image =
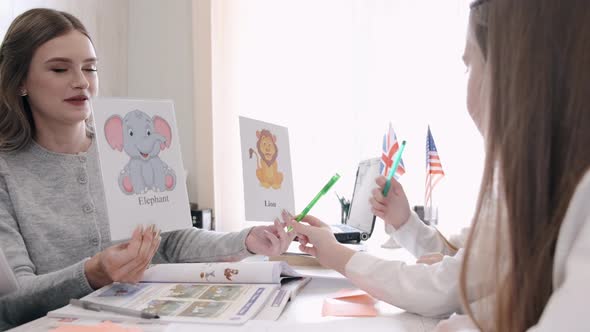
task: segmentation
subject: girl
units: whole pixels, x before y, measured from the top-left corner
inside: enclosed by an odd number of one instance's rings
[[[490,100],[485,123],[486,158],[480,195],[472,229],[467,246],[461,277],[461,287],[463,296],[492,293],[495,299],[484,306],[466,309],[478,328],[487,331],[588,331],[588,306],[590,271],[590,155],[587,150],[590,143],[590,62],[590,4],[584,1],[491,0],[489,38],[489,69]],[[467,286],[468,281],[481,277],[482,272],[492,277],[480,287],[475,289]],[[490,234],[483,229],[490,220],[496,232]],[[494,192],[501,200],[494,199]],[[492,253],[491,258],[482,254]]]
[[[590,209],[587,203],[590,198],[590,156],[587,151],[590,140],[590,111],[590,65],[587,60],[590,50],[590,6],[584,1],[557,2],[548,0],[490,0],[490,8],[487,74],[483,84],[489,84],[489,102],[485,103],[480,118],[486,145],[486,161],[474,223],[467,244],[460,279],[461,294],[469,317],[459,315],[439,324],[439,331],[478,329],[489,331],[584,331],[588,328],[584,318],[589,313],[586,303],[589,295],[587,281],[590,277]],[[312,244],[308,226],[299,226]],[[470,302],[484,297],[488,300],[471,307]],[[321,247],[307,249],[319,252]]]
[[[349,278],[354,284],[380,299],[403,309],[426,316],[446,316],[461,309],[461,299],[459,289],[459,277],[464,251],[459,248],[464,246],[468,230],[464,230],[461,235],[451,238],[449,242],[433,228],[425,225],[411,210],[401,184],[392,179],[391,189],[386,198],[381,194],[385,183],[385,177],[378,177],[377,182],[379,187],[374,190],[371,200],[374,213],[386,222],[386,230],[396,241],[407,249],[416,257],[421,257],[417,263],[434,263],[441,260],[440,264],[424,265],[425,264],[410,265],[397,261],[384,260],[363,252],[355,252],[336,243],[330,230],[319,220],[310,216],[304,219],[311,227],[299,224],[292,227],[300,234],[301,250],[316,256],[323,265],[337,270]],[[480,123],[483,88],[482,83],[486,53],[487,3],[474,3],[471,9],[465,50],[463,59],[469,70],[467,97],[467,108],[478,128],[483,128]],[[314,246],[309,248],[308,243]],[[439,254],[429,254],[435,252]]]

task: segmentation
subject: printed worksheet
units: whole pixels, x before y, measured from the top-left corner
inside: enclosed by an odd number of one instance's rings
[[[242,324],[256,315],[276,292],[280,288],[280,284],[203,284],[181,283],[144,283],[139,285],[127,284],[115,284],[104,287],[83,298],[84,301],[147,312],[158,315],[160,319],[155,319],[153,323],[164,322],[203,323],[222,324]],[[47,315],[51,317],[94,318],[120,320],[122,316],[108,311],[102,311],[96,312],[69,305],[51,312]],[[126,317],[130,322],[141,318]],[[143,320],[146,324],[152,322]]]

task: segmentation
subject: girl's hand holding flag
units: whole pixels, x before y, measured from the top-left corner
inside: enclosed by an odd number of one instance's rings
[[[391,183],[387,196],[383,196],[383,191],[387,181],[386,176],[381,176],[376,179],[376,181],[378,188],[373,189],[370,201],[372,207],[372,211],[375,215],[383,220],[387,224],[392,226],[396,229],[398,229],[404,225],[408,220],[410,216],[410,208],[408,200],[402,186],[399,182],[392,178]]]
[[[383,176],[387,176],[394,162],[394,157],[400,148],[400,145],[392,125],[390,121],[388,131],[383,136],[381,163],[381,173]],[[402,158],[399,163],[399,164],[392,178],[398,180],[405,172],[405,166]],[[401,246],[397,243],[393,237],[389,237],[387,241],[381,246],[385,248],[400,248]],[[375,211],[373,213],[384,220],[384,218],[380,216]],[[382,186],[380,190],[384,190]]]

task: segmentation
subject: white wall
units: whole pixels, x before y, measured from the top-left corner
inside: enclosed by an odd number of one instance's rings
[[[87,0],[83,1],[69,0],[0,0],[0,39],[3,40],[4,35],[10,24],[15,17],[29,9],[38,7],[51,8],[68,12],[79,18],[86,27],[93,39],[99,61],[100,94],[106,96],[125,96],[127,92],[127,50],[128,0]]]
[[[214,208],[213,146],[212,101],[212,60],[211,37],[211,0],[198,0],[192,2],[193,6],[193,60],[194,85],[195,83],[193,102],[195,106],[194,117],[194,149],[195,161],[194,165],[197,201],[201,207]]]
[[[96,47],[99,60],[100,95],[105,96],[170,99],[174,101],[185,168],[188,172],[188,189],[190,201],[199,203],[200,207],[213,207],[213,203],[210,84],[209,0],[178,0],[172,1],[148,0],[0,0],[0,39],[2,39],[10,23],[19,14],[34,7],[45,7],[66,11],[78,17],[88,29]],[[196,54],[200,48],[204,48],[203,52]],[[200,88],[195,88],[195,80]],[[203,112],[196,111],[202,108]]]
[[[188,173],[187,187],[191,201],[197,201],[197,174],[194,169],[195,159],[194,118],[195,110],[193,106],[194,85],[193,80],[193,49],[192,6],[190,0],[163,1],[159,0],[129,0],[128,47],[128,93],[129,97],[172,99],[174,102],[183,158],[183,162]]]
[[[465,105],[466,74],[461,58],[464,48],[468,9],[468,1],[341,0],[255,0],[243,1],[220,0],[212,2],[213,68],[213,113],[215,169],[215,200],[219,227],[233,231],[241,227],[244,216],[242,180],[239,138],[238,116],[242,115],[289,127],[296,212],[301,210],[335,171],[343,176],[334,190],[350,198],[357,164],[362,159],[380,156],[382,136],[391,120],[399,138],[409,141],[403,156],[407,172],[401,179],[412,205],[423,204],[424,189],[426,127],[430,124],[447,175],[435,189],[434,196],[439,207],[440,227],[445,233],[453,233],[470,222],[476,200],[483,154],[481,138],[468,115]],[[329,222],[339,222],[340,204],[331,192],[317,204],[311,213]]]

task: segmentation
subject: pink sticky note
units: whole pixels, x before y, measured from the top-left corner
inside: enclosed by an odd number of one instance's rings
[[[322,311],[322,316],[335,316],[358,317],[373,317],[377,316],[377,311],[374,304],[357,303],[328,298],[324,300]]]
[[[324,300],[322,311],[322,316],[336,316],[359,317],[372,317],[377,316],[377,311],[375,307],[376,300],[365,292],[361,290],[342,289],[331,297]]]
[[[142,330],[138,328],[126,328],[108,321],[95,325],[77,325],[73,324],[69,325],[62,325],[55,329],[51,330],[53,332],[142,332]]]
[[[360,290],[342,289],[332,296],[332,298],[340,300],[345,301],[362,304],[374,304],[378,301],[364,291]]]

